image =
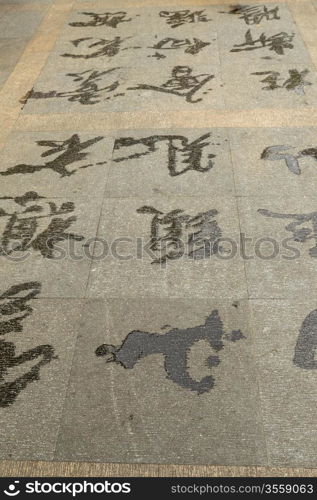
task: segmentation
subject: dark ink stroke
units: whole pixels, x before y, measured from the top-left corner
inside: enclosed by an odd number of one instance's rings
[[[224,339],[235,342],[245,337],[240,330],[233,331],[228,335],[224,335],[223,325],[222,321],[217,310],[213,310],[203,325],[198,326],[186,329],[173,329],[164,334],[150,333],[136,330],[129,333],[126,338],[120,346],[116,346],[105,344],[99,346],[96,350],[96,356],[105,356],[107,362],[113,362],[118,364],[127,369],[133,369],[137,362],[150,355],[157,354],[162,354],[165,359],[165,370],[167,374],[167,378],[183,388],[201,394],[208,392],[214,387],[215,381],[213,376],[207,376],[198,381],[193,379],[190,375],[188,368],[188,355],[191,348],[195,343],[204,340],[218,353],[224,348]],[[207,367],[212,368],[218,366],[220,362],[219,354],[208,356],[206,361]]]
[[[41,155],[42,158],[58,154],[55,158],[40,165],[20,164],[10,167],[5,171],[0,173],[0,175],[5,176],[17,174],[29,174],[42,171],[46,169],[54,171],[62,177],[72,176],[78,169],[68,170],[67,166],[85,159],[90,154],[83,151],[103,139],[105,137],[99,136],[82,142],[78,134],[74,134],[68,139],[63,141],[47,140],[37,141],[37,145],[48,148]],[[89,164],[78,168],[86,168],[93,165]]]
[[[113,158],[113,162],[120,162],[137,158],[153,153],[158,150],[158,145],[163,143],[167,144],[168,167],[169,175],[173,177],[181,175],[191,170],[203,173],[207,172],[213,168],[214,164],[212,160],[217,155],[210,153],[207,156],[206,166],[202,166],[203,149],[210,145],[209,139],[211,138],[211,134],[207,133],[190,142],[189,139],[181,135],[155,135],[138,139],[131,137],[116,138],[114,146],[114,153],[122,154]],[[139,145],[141,150],[135,152],[132,148]]]
[[[317,368],[317,360],[315,360],[315,353],[317,346],[317,309],[307,315],[307,316],[302,324],[297,341],[295,348],[295,352],[293,360],[294,364],[300,368],[308,370],[312,370]]]
[[[138,90],[140,89],[160,92],[180,96],[185,98],[186,102],[191,103],[196,103],[202,101],[203,98],[193,99],[194,95],[209,81],[214,78],[214,75],[205,74],[197,75],[192,75],[192,69],[188,66],[177,66],[173,68],[171,78],[160,86],[145,84],[139,84],[135,87],[129,87],[128,90]]]
[[[48,363],[57,358],[54,354],[54,348],[50,345],[41,345],[16,355],[16,347],[14,343],[0,338],[0,407],[4,408],[9,406],[14,403],[19,394],[26,388],[29,383],[39,380],[41,368]],[[19,333],[23,333],[23,321],[32,314],[33,309],[29,302],[36,299],[41,290],[41,284],[38,282],[25,282],[11,287],[0,295],[0,336],[4,337],[9,334]],[[35,360],[39,360],[37,364],[32,366],[27,372],[22,375],[18,375],[13,381],[6,381],[5,377],[10,374],[11,370],[24,364]]]

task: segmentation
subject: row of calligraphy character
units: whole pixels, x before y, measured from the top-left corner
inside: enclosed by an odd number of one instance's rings
[[[167,94],[183,98],[187,103],[194,104],[203,100],[205,95],[213,90],[209,83],[220,76],[213,73],[203,73],[193,67],[190,63],[178,64],[174,61],[166,72],[165,81],[138,81],[142,76],[133,75],[129,68],[119,65],[106,69],[90,68],[66,73],[68,82],[73,88],[66,90],[51,89],[47,90],[35,89],[28,94],[26,99],[66,99],[70,102],[77,102],[83,105],[92,105],[124,97],[127,93],[143,90]],[[161,61],[180,50],[186,55],[196,56],[206,49],[212,49],[211,40],[203,39],[206,35],[180,37],[155,35],[152,42],[142,42],[142,37],[122,35],[111,37],[96,36],[88,31],[86,36],[80,36],[69,41],[71,48],[59,56],[75,60],[92,62],[98,58],[112,58],[125,53],[129,54],[129,61],[131,66],[131,51],[142,52],[143,56]],[[274,91],[281,89],[294,92],[300,95],[305,95],[305,88],[311,86],[312,82],[307,79],[310,69],[297,67],[294,63],[282,72],[272,67],[250,73],[253,76],[265,77],[259,81],[265,84],[260,89]],[[232,53],[244,52],[265,49],[277,56],[284,56],[287,51],[294,49],[294,41],[295,33],[282,31],[271,34],[263,32],[259,35],[249,28],[245,33],[243,42],[234,44],[231,50]],[[81,21],[74,21],[68,24],[73,28],[89,28],[104,27],[115,30],[123,23],[131,23],[134,19],[125,11],[100,13],[90,12],[78,13],[88,19]],[[258,25],[264,20],[280,20],[279,6],[269,8],[265,6],[241,6],[233,8],[225,13],[237,15],[249,25]],[[159,17],[165,19],[168,27],[176,29],[182,25],[206,23],[211,21],[205,10],[193,11],[188,9],[176,11],[160,11]],[[141,65],[139,57],[132,66],[137,67]],[[207,52],[204,59],[206,66],[209,56]],[[270,59],[269,55],[263,59]]]
[[[43,257],[53,259],[56,244],[61,241],[83,241],[86,237],[68,231],[76,220],[74,202],[66,201],[58,205],[53,200],[33,191],[28,191],[22,195],[13,197],[7,196],[1,197],[0,218],[5,222],[0,241],[0,255],[8,256],[15,252],[23,252],[30,249],[40,252]],[[176,246],[180,240],[186,245],[188,258],[200,259],[209,257],[219,251],[218,243],[224,235],[217,222],[218,209],[212,208],[207,211],[190,215],[181,208],[164,213],[152,206],[142,206],[137,209],[138,214],[151,215],[150,232],[150,249],[158,254],[152,263],[162,263],[179,258],[184,255],[183,249]],[[115,139],[112,162],[117,163],[140,159],[157,151],[164,145],[169,176],[177,177],[190,171],[205,174],[214,168],[217,155],[210,152],[211,133],[206,133],[192,141],[182,135],[157,135],[140,138],[126,137]],[[48,170],[57,173],[61,179],[74,175],[81,169],[91,168],[95,165],[107,164],[108,160],[92,163],[80,164],[90,155],[86,150],[104,139],[101,135],[88,140],[81,140],[77,133],[63,141],[47,140],[36,141],[38,145],[47,149],[40,156],[51,159],[41,164],[17,164],[0,173],[4,177],[16,175],[26,175]],[[261,216],[294,220],[286,226],[286,230],[292,232],[294,241],[302,243],[314,239],[316,244],[309,251],[311,257],[317,257],[317,211],[304,214],[278,213],[259,208],[258,212]],[[260,155],[262,160],[275,161],[285,165],[292,174],[301,175],[306,157],[317,161],[317,148],[309,147],[295,153],[290,145],[267,146]]]
[[[279,6],[268,7],[264,5],[249,6],[246,5],[242,6],[236,6],[231,8],[227,11],[219,11],[225,14],[235,15],[244,20],[247,25],[258,25],[264,20],[268,21],[281,19],[279,11]],[[105,12],[101,13],[91,12],[82,12],[82,16],[88,16],[85,20],[70,22],[69,25],[73,27],[97,27],[104,26],[115,29],[122,23],[131,22],[133,19],[133,14],[131,18],[126,11],[119,11],[115,12]],[[200,10],[180,9],[182,10],[173,10],[169,11],[163,10],[158,13],[158,16],[166,21],[166,25],[174,29],[187,24],[211,22],[205,9]]]

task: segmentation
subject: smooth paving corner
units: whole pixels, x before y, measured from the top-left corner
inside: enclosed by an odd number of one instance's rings
[[[27,38],[31,36],[43,18],[44,14],[43,12],[24,11],[26,12],[22,12],[17,16],[15,12],[9,12],[0,17],[0,28],[1,38]]]
[[[38,27],[44,16],[44,12],[38,12],[28,11],[16,13],[11,11],[12,5],[10,4],[5,4],[0,7],[0,88],[4,84],[11,73],[14,69],[24,50],[27,44]]]

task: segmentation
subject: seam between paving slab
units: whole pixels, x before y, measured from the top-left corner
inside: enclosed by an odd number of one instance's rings
[[[254,375],[256,382],[256,391],[258,400],[259,408],[257,415],[259,422],[259,427],[261,428],[262,438],[265,445],[265,451],[266,463],[269,467],[270,463],[270,459],[268,442],[266,433],[265,431],[264,414],[262,410],[262,404],[261,389],[260,385],[259,376],[257,372],[255,372]],[[230,132],[228,133],[229,139],[228,144],[233,180],[234,192],[234,196],[239,227],[240,235],[242,232],[241,221],[241,217],[237,194],[236,181],[235,172],[233,166],[233,157],[232,152]],[[254,338],[252,324],[252,315],[251,308],[248,312],[248,322],[249,330],[251,335],[250,350],[250,354],[252,358],[252,365],[250,366],[256,367],[256,359],[254,345]],[[247,295],[247,299],[248,303],[250,298],[248,278],[245,259],[243,261],[243,265],[244,277]]]
[[[102,129],[113,130],[156,128],[192,128],[193,121],[195,121],[195,128],[240,128],[311,127],[317,127],[317,108],[305,108],[283,109],[276,111],[276,109],[262,109],[257,109],[233,111],[229,110],[224,111],[216,110],[184,111],[174,112],[168,111],[164,112],[164,117],[159,111],[132,112],[86,113],[71,113],[72,120],[68,120],[70,115],[58,114],[50,114],[48,119],[48,115],[21,115],[17,120],[14,131],[30,131],[34,132],[45,131],[66,130],[73,130],[75,122],[78,130],[82,129],[86,131]]]

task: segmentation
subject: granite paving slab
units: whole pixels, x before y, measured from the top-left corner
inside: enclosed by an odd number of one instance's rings
[[[91,301],[86,311],[86,321],[77,345],[66,404],[55,455],[58,460],[82,460],[132,462],[196,463],[197,459],[205,463],[228,463],[233,464],[249,462],[266,463],[266,451],[258,409],[257,387],[253,377],[248,376],[252,367],[251,342],[248,328],[245,302],[216,301],[212,299],[195,300],[145,299],[121,299],[103,301]],[[222,346],[213,343],[212,335],[223,336]],[[108,343],[110,350],[119,349],[111,362],[111,355],[106,355]],[[92,318],[95,326],[91,331]]]

